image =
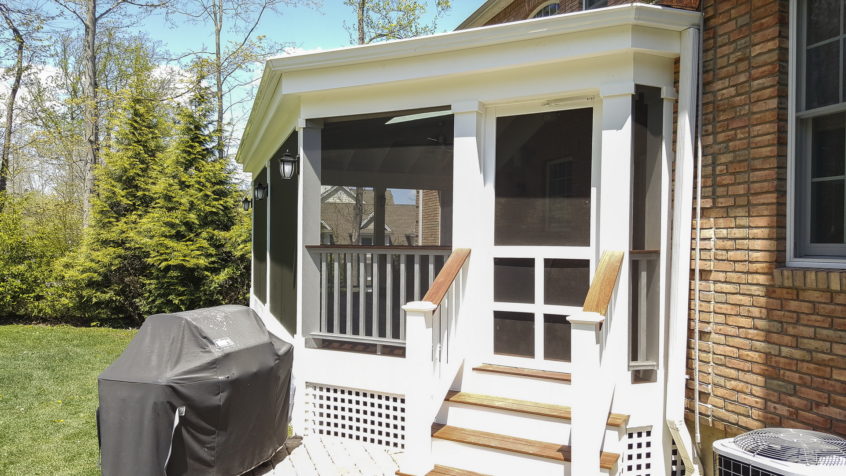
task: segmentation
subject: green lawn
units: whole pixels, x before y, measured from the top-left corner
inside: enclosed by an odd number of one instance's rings
[[[94,328],[8,325],[0,327],[0,475],[99,475],[95,412],[97,405],[97,377],[124,349],[136,331]]]

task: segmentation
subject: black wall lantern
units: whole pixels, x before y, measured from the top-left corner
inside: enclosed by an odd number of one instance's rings
[[[252,203],[250,199],[248,197],[244,197],[242,201],[243,210],[245,211],[249,211],[251,207]]]
[[[255,185],[254,192],[254,196],[255,200],[262,200],[266,197],[267,191],[267,185],[259,183]]]
[[[299,156],[292,156],[287,150],[280,159],[280,174],[283,179],[288,180],[294,177],[297,172],[297,167],[299,159]]]

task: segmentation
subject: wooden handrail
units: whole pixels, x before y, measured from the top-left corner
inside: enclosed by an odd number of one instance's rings
[[[471,253],[471,250],[467,248],[458,248],[452,251],[443,267],[437,275],[423,299],[423,300],[439,306],[453,282]]]
[[[595,275],[584,302],[583,311],[588,312],[594,312],[607,317],[607,313],[613,291],[616,285],[620,272],[624,256],[624,252],[620,251],[607,251],[603,253]]]

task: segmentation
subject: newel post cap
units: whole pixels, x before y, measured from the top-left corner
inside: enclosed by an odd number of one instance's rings
[[[412,301],[401,307],[407,313],[429,313],[434,312],[437,307],[436,305],[430,302],[426,301]]]
[[[591,326],[598,327],[605,321],[605,317],[598,313],[594,312],[582,312],[567,317],[567,319],[572,325]]]

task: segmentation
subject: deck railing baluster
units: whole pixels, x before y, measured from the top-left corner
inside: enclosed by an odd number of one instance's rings
[[[420,265],[420,255],[415,255],[414,258],[414,300],[419,301],[421,297],[421,291],[420,287],[421,283],[420,281],[421,279],[420,272],[421,274]]]
[[[372,314],[373,318],[372,321],[371,336],[379,336],[379,320],[380,322],[379,311],[380,304],[379,297],[379,269],[380,255],[377,253],[373,253],[372,258],[372,298],[373,302],[372,307]]]
[[[332,253],[331,255],[333,263],[333,318],[333,328],[335,333],[341,333],[340,322],[340,278],[339,265],[340,253]]]
[[[386,260],[386,273],[385,278],[386,282],[385,299],[386,304],[385,309],[385,316],[386,322],[385,329],[385,337],[389,338],[393,338],[393,327],[392,323],[393,317],[392,301],[393,295],[393,254],[388,254],[385,256]]]
[[[320,253],[321,273],[321,321],[320,328],[321,332],[329,332],[327,320],[327,295],[328,289],[327,281],[328,277],[327,274],[326,253]]]
[[[352,265],[351,260],[354,255],[350,253],[345,253],[345,283],[346,291],[345,295],[346,305],[346,335],[353,335],[352,314]]]
[[[406,296],[407,286],[406,267],[407,255],[399,255],[400,263],[400,292],[399,297],[401,306],[407,302]],[[400,311],[399,330],[399,338],[403,340],[405,339],[405,311],[401,309]]]
[[[366,291],[367,284],[366,283],[365,257],[365,253],[359,253],[359,325],[358,336],[365,336],[365,311],[367,294]]]

